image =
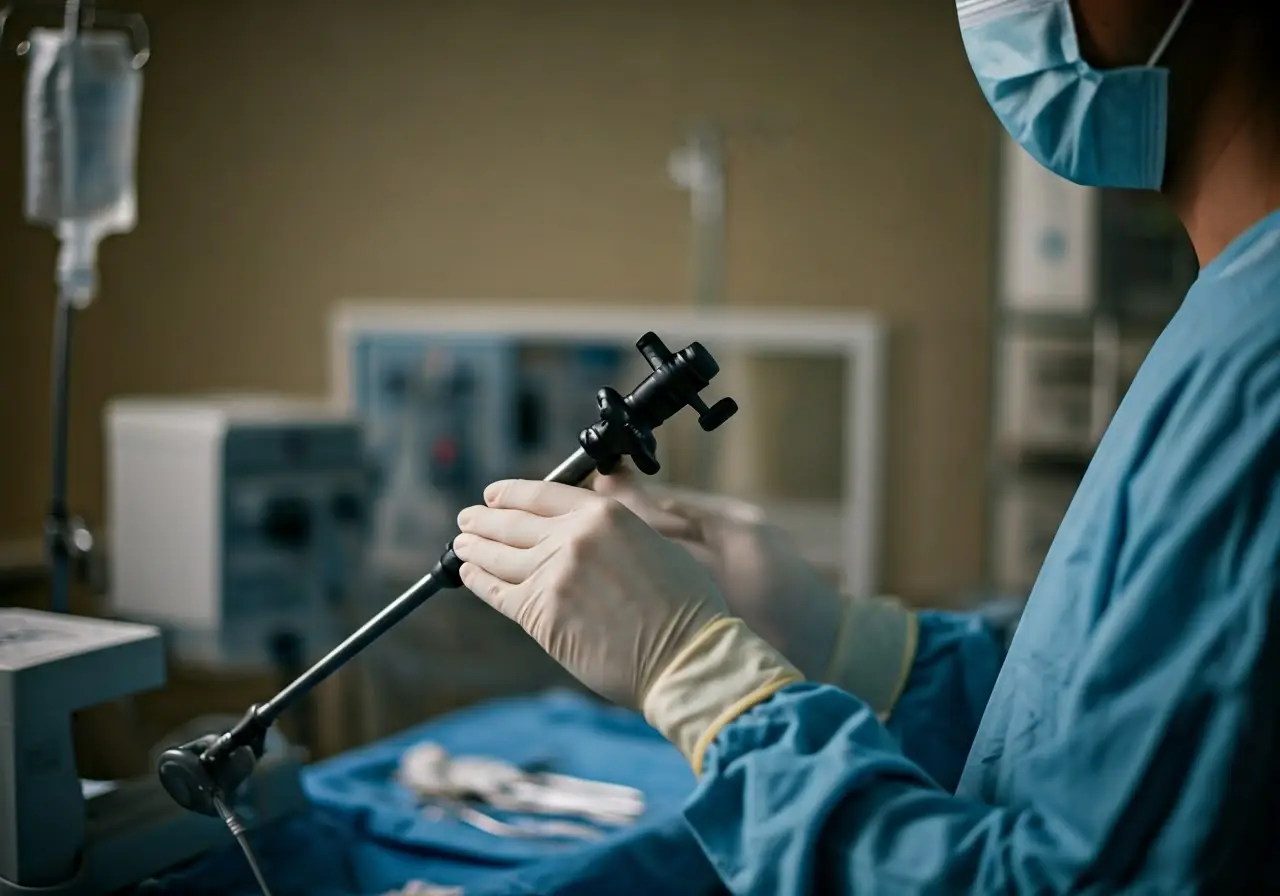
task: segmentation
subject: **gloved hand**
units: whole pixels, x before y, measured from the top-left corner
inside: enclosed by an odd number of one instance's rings
[[[730,610],[795,664],[807,678],[835,685],[863,699],[883,716],[888,714],[901,691],[915,655],[916,615],[897,601],[885,599],[852,600],[836,592],[801,555],[782,531],[768,523],[760,507],[696,493],[669,493],[645,488],[635,473],[624,467],[610,476],[596,475],[591,487],[598,493],[618,500],[658,532],[684,547],[714,575]]]
[[[504,481],[486,488],[485,505],[467,508],[457,517],[461,533],[454,542],[464,584],[476,595],[522,626],[544,649],[587,686],[615,702],[638,709],[700,769],[703,750],[725,723],[786,685],[803,679],[799,671],[741,620],[731,616],[712,575],[685,550],[657,533],[618,501],[579,488],[548,482]]]

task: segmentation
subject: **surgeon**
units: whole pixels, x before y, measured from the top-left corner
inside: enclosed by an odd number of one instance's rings
[[[699,778],[684,819],[725,886],[736,894],[1251,893],[1280,891],[1280,228],[1280,3],[1266,0],[968,0],[957,4],[960,32],[979,85],[1003,126],[1041,165],[1078,184],[1162,192],[1184,223],[1201,261],[1199,277],[1137,375],[1103,440],[1056,537],[972,737],[949,740],[966,757],[954,782],[914,756],[888,728],[915,690],[934,625],[886,610],[842,609],[834,671],[820,658],[822,632],[796,630],[796,641],[735,606],[752,563],[739,557],[727,575],[715,559],[725,522],[680,515],[617,481],[594,490],[525,481],[497,482],[459,518],[464,581],[477,594],[521,625],[554,657],[596,692],[637,709],[687,756]],[[785,607],[808,619],[810,594],[772,593],[774,621],[786,629]],[[911,665],[902,688],[882,663],[897,660]],[[945,695],[934,705],[939,721],[954,717]]]

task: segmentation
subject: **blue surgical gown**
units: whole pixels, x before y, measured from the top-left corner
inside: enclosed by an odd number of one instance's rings
[[[928,756],[910,748],[911,732],[891,733],[861,701],[832,687],[796,684],[743,715],[718,734],[684,816],[727,889],[737,894],[1243,893],[1280,891],[1280,638],[1275,625],[1280,577],[1280,216],[1279,211],[1251,228],[1205,269],[1153,348],[1115,415],[1052,545],[973,738],[946,732],[949,706],[939,704]],[[965,757],[948,761],[945,746]]]

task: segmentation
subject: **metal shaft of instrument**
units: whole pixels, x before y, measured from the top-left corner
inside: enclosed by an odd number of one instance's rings
[[[282,690],[258,710],[258,719],[266,725],[273,724],[278,717],[325,680],[338,671],[366,648],[444,587],[444,582],[436,577],[434,571],[424,576],[401,595],[371,618],[355,632]]]
[[[597,462],[590,457],[584,449],[580,448],[570,456],[545,477],[543,481],[575,485],[579,485],[589,477],[597,468]]]
[[[445,582],[433,571],[422,578],[363,625],[344,641],[260,708],[257,713],[258,720],[267,725],[273,724],[278,717],[429,599],[445,587]],[[580,447],[543,480],[573,485],[581,484],[596,469],[597,463]]]

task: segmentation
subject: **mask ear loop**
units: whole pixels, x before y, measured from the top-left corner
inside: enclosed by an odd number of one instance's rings
[[[1193,4],[1194,0],[1185,0],[1175,16],[1155,50],[1148,61],[1147,67],[1156,67],[1180,29],[1185,18]]]

